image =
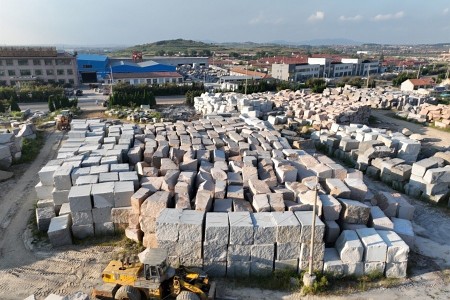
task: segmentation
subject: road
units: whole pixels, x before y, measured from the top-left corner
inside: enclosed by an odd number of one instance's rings
[[[89,111],[95,111],[107,109],[100,105],[109,97],[98,93],[97,93],[92,89],[84,89],[83,92],[83,96],[78,97],[78,105],[82,110]],[[158,105],[169,105],[182,104],[185,100],[185,96],[160,96],[156,97],[156,101]],[[22,110],[29,109],[33,112],[34,111],[39,111],[48,112],[48,104],[45,102],[40,102],[38,103],[19,103],[19,105]],[[96,104],[98,101],[99,105]]]

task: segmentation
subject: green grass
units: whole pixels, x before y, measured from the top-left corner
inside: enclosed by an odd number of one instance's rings
[[[20,159],[14,161],[14,164],[19,164],[32,162],[38,155],[40,152],[42,148],[45,143],[45,135],[43,131],[36,131],[36,138],[34,139],[24,138],[23,141],[22,150],[22,154]]]
[[[90,237],[83,239],[78,239],[74,238],[73,241],[75,245],[86,246],[91,246],[118,247],[122,249],[117,253],[122,254],[136,255],[141,252],[145,249],[143,245],[127,238],[123,231],[117,230],[116,229],[116,233],[112,235],[98,236]]]

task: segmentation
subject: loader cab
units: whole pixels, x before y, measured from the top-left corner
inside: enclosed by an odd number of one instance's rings
[[[148,248],[145,254],[140,257],[141,262],[144,264],[144,276],[146,280],[151,281],[157,283],[161,283],[171,278],[175,275],[175,270],[168,265],[167,260],[167,250],[163,249],[155,248]]]

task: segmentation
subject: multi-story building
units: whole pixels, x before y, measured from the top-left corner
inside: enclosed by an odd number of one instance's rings
[[[337,60],[327,57],[324,58],[315,57],[307,59],[307,63],[273,64],[272,67],[272,78],[288,81],[305,81],[310,78],[337,78],[347,76],[367,76],[368,73],[372,74],[379,73],[379,61],[372,61],[357,59],[346,59],[344,58]]]
[[[66,52],[59,52],[53,47],[0,47],[0,85],[19,85],[23,82],[27,82],[39,80],[49,83],[68,84],[75,86],[79,85],[76,57]]]

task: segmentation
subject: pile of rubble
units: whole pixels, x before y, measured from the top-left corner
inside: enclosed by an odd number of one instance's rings
[[[36,212],[39,229],[48,232],[51,243],[55,246],[71,243],[72,235],[77,238],[109,234],[122,229],[130,239],[142,242],[146,247],[162,247],[168,249],[172,264],[180,263],[202,267],[217,275],[237,276],[269,273],[275,269],[290,268],[297,271],[305,270],[307,265],[314,204],[317,200],[316,235],[314,250],[314,268],[320,271],[328,260],[324,258],[325,246],[333,248],[342,230],[357,230],[367,228],[395,231],[399,236],[414,240],[414,233],[403,228],[412,228],[410,220],[413,210],[406,200],[395,197],[377,196],[377,202],[370,201],[373,197],[364,182],[361,171],[349,171],[326,156],[293,149],[287,137],[271,127],[270,123],[246,116],[224,118],[217,116],[190,122],[183,121],[147,124],[139,126],[132,124],[114,125],[98,120],[74,120],[68,138],[59,150],[57,159],[49,162],[39,173],[40,182],[35,188],[40,199]],[[398,268],[397,276],[405,276],[405,268]],[[370,263],[363,273],[371,272],[373,267]],[[356,134],[358,127],[349,126],[351,132]],[[361,238],[365,250],[371,246],[363,241],[365,236]],[[396,219],[406,224],[398,227]]]
[[[398,115],[407,119],[422,123],[428,122],[439,128],[446,129],[450,128],[450,106],[442,104],[434,105],[427,103],[418,105],[417,107],[411,107],[405,108],[403,112],[399,112]]]
[[[0,130],[0,170],[8,170],[12,164],[13,160],[21,159],[22,152],[22,148],[23,138],[31,139],[35,139],[36,137],[34,125],[26,123],[27,124],[12,124],[16,126],[9,130]]]

